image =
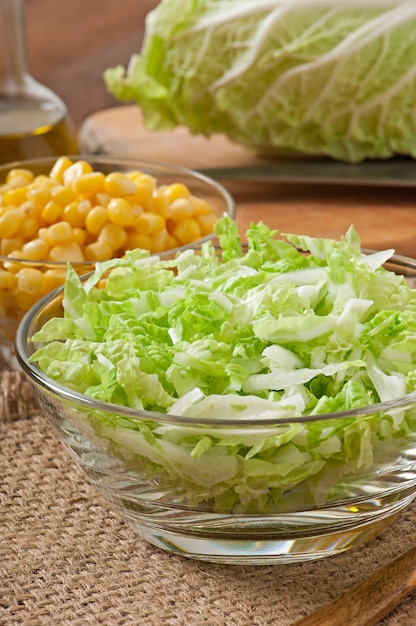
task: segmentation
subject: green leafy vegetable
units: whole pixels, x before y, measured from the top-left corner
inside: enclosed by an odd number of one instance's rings
[[[235,141],[262,152],[328,155],[340,160],[355,162],[368,158],[385,158],[397,153],[416,156],[416,125],[414,111],[416,96],[416,4],[411,0],[354,0],[344,3],[339,0],[205,0],[162,0],[155,10],[148,15],[145,40],[140,54],[133,55],[126,71],[122,66],[107,69],[104,76],[108,88],[119,99],[138,102],[148,127],[157,131],[185,124],[192,133],[208,135],[223,133]]]
[[[399,407],[382,413],[367,411],[352,418],[336,414],[399,398],[416,390],[416,293],[402,277],[381,267],[393,250],[364,255],[353,226],[340,241],[287,234],[279,237],[262,223],[251,226],[247,233],[247,249],[242,246],[235,222],[224,216],[216,226],[221,252],[220,256],[211,242],[204,244],[200,254],[191,248],[169,261],[139,250],[128,252],[125,258],[102,263],[84,284],[71,268],[65,286],[63,317],[50,318],[34,337],[37,349],[31,358],[47,376],[84,394],[108,402],[147,411],[193,418],[186,424],[173,424],[148,413],[142,420],[85,408],[87,418],[99,436],[109,441],[118,455],[147,460],[149,472],[161,473],[191,502],[213,499],[217,509],[241,507],[256,510],[269,507],[301,490],[303,500],[321,501],[333,497],[337,477],[361,472],[372,465],[376,449],[384,442],[401,441],[416,427],[414,411]],[[295,419],[333,412],[331,419],[299,420]],[[230,421],[227,427],[218,423],[218,418]],[[257,420],[271,420],[267,425],[256,425]]]

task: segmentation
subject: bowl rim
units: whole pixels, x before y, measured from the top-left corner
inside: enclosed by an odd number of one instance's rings
[[[15,353],[18,364],[27,378],[32,384],[40,386],[48,392],[72,402],[76,402],[88,409],[100,410],[109,413],[114,413],[139,421],[156,421],[162,423],[193,427],[201,426],[212,427],[225,427],[235,429],[241,427],[275,427],[282,424],[307,423],[340,419],[354,419],[393,409],[403,408],[416,403],[416,391],[392,400],[377,403],[355,409],[322,414],[279,418],[264,418],[254,419],[250,417],[245,417],[236,419],[187,417],[173,414],[134,409],[129,407],[99,400],[88,396],[64,386],[50,378],[39,369],[36,364],[30,362],[27,337],[34,318],[44,308],[55,300],[60,299],[64,289],[64,284],[49,293],[33,305],[26,313],[19,324],[15,338]],[[416,260],[402,255],[393,254],[385,263],[395,263],[404,267],[408,266],[416,270]],[[377,251],[363,247],[362,252],[368,255]]]
[[[218,192],[225,202],[227,209],[222,214],[234,219],[236,212],[236,205],[233,197],[227,189],[218,181],[205,174],[193,169],[163,161],[157,161],[145,159],[101,154],[89,154],[81,153],[77,155],[60,155],[74,161],[93,161],[99,164],[112,165],[126,165],[126,167],[136,168],[140,165],[144,168],[165,171],[169,171],[195,179],[207,185]],[[61,268],[68,266],[68,261],[36,260],[0,255],[0,263],[6,262],[40,266],[44,266]],[[16,168],[23,168],[33,164],[54,163],[61,157],[57,156],[49,156],[22,160],[0,164],[0,173]],[[215,238],[215,234],[211,233],[191,243],[167,250],[157,254],[159,256],[181,252],[189,248],[198,247],[204,243]],[[81,268],[94,266],[94,261],[80,261],[71,263],[74,267]]]

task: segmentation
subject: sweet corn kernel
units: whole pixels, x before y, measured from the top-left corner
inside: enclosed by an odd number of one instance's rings
[[[36,260],[40,260],[47,259],[49,248],[46,242],[42,239],[38,238],[39,239],[34,239],[24,244],[22,248],[22,253],[26,259]]]
[[[11,184],[2,184],[0,187],[0,196],[2,197],[4,194],[5,193],[13,188]]]
[[[28,189],[27,194],[27,199],[35,206],[43,209],[46,205],[50,198],[50,189],[46,186],[33,186]]]
[[[188,198],[191,194],[189,188],[185,184],[181,183],[174,183],[167,186],[164,192],[171,202],[179,198]]]
[[[7,211],[0,216],[0,237],[10,238],[14,236],[18,231],[25,218],[25,214],[20,208],[10,207]]]
[[[41,212],[41,216],[44,221],[48,224],[52,224],[59,220],[62,212],[62,208],[59,204],[52,200],[49,200],[44,207]]]
[[[166,219],[170,218],[171,205],[168,197],[163,193],[158,190],[154,193],[152,200],[152,209],[155,213],[159,214]]]
[[[81,228],[85,226],[86,219],[89,214],[91,210],[91,204],[89,200],[82,200],[81,202],[74,201],[67,205],[62,212],[62,216],[63,220],[68,222],[72,227],[76,227]]]
[[[80,175],[78,179],[73,183],[73,188],[76,193],[90,196],[102,192],[104,188],[104,184],[106,179],[105,175],[101,172],[95,172],[91,171]]]
[[[64,284],[66,276],[66,270],[54,269],[47,269],[43,274],[41,289],[41,295],[45,295],[56,288]]]
[[[18,284],[15,289],[14,297],[15,301],[15,308],[23,312],[27,311],[30,308],[36,303],[40,296],[42,292],[30,292],[24,291],[20,289]]]
[[[136,218],[140,216],[140,215],[144,213],[144,210],[142,206],[138,204],[133,204],[135,203],[131,204],[133,214],[135,218],[135,222],[136,220]]]
[[[85,227],[88,232],[94,235],[98,235],[101,231],[105,224],[109,222],[109,218],[106,207],[101,206],[94,206],[86,217],[85,223]]]
[[[62,185],[57,185],[50,190],[50,198],[62,207],[64,207],[76,199],[76,195],[72,188]]]
[[[181,243],[183,245],[191,243],[195,241],[201,237],[201,229],[197,221],[191,218],[187,218],[178,222],[175,227],[172,231],[172,233]]]
[[[193,216],[195,217],[201,215],[209,215],[213,214],[213,210],[210,204],[205,200],[192,195],[188,198],[193,208]]]
[[[40,292],[42,283],[43,273],[40,269],[28,267],[22,269],[16,274],[17,282],[17,287],[20,291],[28,294],[32,294],[36,295]]]
[[[6,206],[13,205],[18,206],[25,202],[27,197],[28,187],[26,186],[21,186],[11,189],[5,192],[2,197],[2,204]]]
[[[84,255],[79,245],[74,241],[67,241],[67,242],[53,246],[50,250],[49,255],[51,260],[56,261],[63,262],[67,261],[73,263],[83,262],[85,260]]]
[[[198,215],[196,219],[200,227],[201,231],[201,236],[207,236],[213,232],[214,226],[218,219],[217,216],[212,213],[208,214],[202,214]]]
[[[138,185],[136,191],[133,195],[125,196],[126,200],[132,204],[136,204],[142,207],[143,210],[148,211],[153,211],[153,194],[148,190],[146,186]]]
[[[50,189],[58,184],[56,181],[50,178],[46,175],[41,174],[35,177],[31,184],[30,183],[30,188],[33,189],[45,188],[50,190]]]
[[[136,190],[133,195],[126,198],[132,203],[137,203],[141,206],[147,211],[153,210],[153,195],[156,189],[156,181],[152,176],[148,175],[141,174],[133,179],[136,186]]]
[[[156,213],[148,213],[144,212],[136,218],[134,229],[138,232],[144,234],[151,234],[159,232],[165,228],[166,221],[162,216]]]
[[[151,235],[151,244],[150,251],[153,253],[158,253],[164,251],[166,248],[166,240],[168,235],[167,231],[164,227],[163,229],[156,233]]]
[[[49,173],[49,177],[58,181],[62,183],[65,171],[71,166],[73,165],[73,161],[66,157],[59,157]]]
[[[133,179],[137,186],[138,185],[142,185],[146,187],[153,193],[157,188],[157,180],[154,176],[142,172],[133,178]]]
[[[47,244],[49,240],[48,237],[48,229],[47,227],[43,227],[38,230],[38,237],[42,239],[43,239]]]
[[[0,251],[1,255],[6,256],[10,254],[13,250],[19,250],[23,247],[24,243],[24,239],[21,237],[14,237],[12,238],[2,238],[0,245]]]
[[[123,198],[112,198],[107,207],[107,211],[110,221],[116,224],[123,226],[132,226],[135,222],[135,216],[133,212],[131,204],[127,200]]]
[[[107,175],[105,180],[104,187],[104,191],[110,195],[114,197],[122,197],[131,195],[135,195],[136,187],[135,183],[131,180],[124,174],[120,172],[114,172]]]
[[[125,173],[125,174],[129,179],[133,180],[143,175],[143,172],[142,172],[138,170],[132,170]]]
[[[124,245],[124,250],[142,249],[150,251],[151,247],[151,239],[150,235],[134,232],[129,232],[127,235],[125,244]]]
[[[17,180],[19,181],[19,184],[27,185],[31,183],[34,179],[34,175],[32,171],[26,168],[12,168],[8,173],[6,177],[6,183],[12,183]]]
[[[84,245],[87,240],[87,238],[88,234],[86,230],[82,228],[75,227],[74,229],[73,227],[73,240],[81,247]]]
[[[110,223],[105,224],[98,237],[98,241],[106,242],[110,246],[112,247],[113,251],[117,251],[124,246],[127,236],[125,229],[121,226],[110,222]]]
[[[91,165],[85,161],[80,160],[75,162],[66,169],[63,174],[63,183],[70,186],[78,181],[81,176],[92,172],[93,170]]]
[[[170,234],[168,230],[165,243],[165,250],[172,250],[180,246],[181,244],[179,240],[171,234]]]
[[[15,287],[17,280],[16,275],[8,271],[6,271],[2,269],[0,269],[0,290],[4,291],[12,289]]]
[[[20,227],[18,231],[18,235],[22,237],[26,241],[33,239],[37,235],[40,224],[34,218],[28,217],[23,223]]]
[[[104,193],[100,193],[96,194],[97,205],[100,205],[104,207],[107,207],[112,197],[112,196],[108,194],[103,192]]]
[[[72,229],[71,225],[64,221],[60,221],[48,227],[47,232],[47,240],[51,246],[60,244],[67,241],[71,240],[72,236]]]
[[[191,202],[186,198],[178,198],[172,202],[170,206],[170,219],[177,221],[191,217],[193,213],[193,207]]]
[[[35,219],[39,224],[39,228],[46,224],[41,216],[42,211],[44,207],[40,206],[36,206],[36,205],[30,202],[25,202],[27,203],[22,204],[20,208],[25,212],[26,219]]]
[[[113,247],[103,240],[99,240],[92,243],[85,247],[85,260],[94,262],[97,261],[102,261],[107,260],[112,258],[113,254]]]

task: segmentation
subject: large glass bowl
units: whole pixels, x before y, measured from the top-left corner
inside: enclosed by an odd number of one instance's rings
[[[232,564],[288,563],[322,558],[362,545],[384,530],[416,496],[416,392],[390,401],[350,411],[284,419],[242,417],[238,422],[216,415],[209,419],[198,419],[134,410],[87,397],[48,378],[29,358],[34,349],[31,337],[50,317],[62,316],[62,290],[58,289],[41,300],[28,312],[18,329],[16,340],[17,358],[33,389],[42,410],[65,447],[89,480],[117,513],[145,540],[168,551],[195,559]],[[310,490],[301,474],[279,501],[262,508],[244,507],[243,497],[238,505],[219,499],[204,497],[205,488],[209,485],[211,494],[242,469],[235,466],[231,450],[247,437],[253,442],[268,439],[276,459],[284,449],[286,433],[304,426],[308,428],[336,428],[341,439],[351,450],[350,460],[342,466],[334,464],[334,483],[328,494],[320,499],[319,491],[311,501]],[[360,466],[360,445],[356,446],[359,428],[381,423],[403,413],[407,415],[408,432],[398,438],[387,436],[376,442],[372,466]],[[209,461],[210,450],[194,456],[189,451],[199,445],[203,451],[207,435],[226,446],[228,451],[214,466]],[[416,261],[395,255],[386,265],[388,269],[406,276],[411,281],[416,280]],[[176,446],[175,441],[189,440],[189,447]],[[268,488],[273,489],[275,480],[271,474]],[[169,443],[163,440],[163,432],[169,432]]]
[[[51,290],[64,282],[68,260],[80,276],[92,270],[93,264],[87,261],[74,262],[74,258],[65,258],[56,262],[50,259],[26,258],[9,253],[0,255],[0,353],[4,361],[11,367],[15,367],[14,348],[14,340],[17,327],[24,314],[38,300]],[[116,172],[124,172],[139,171],[156,179],[158,187],[179,183],[184,184],[193,196],[208,202],[216,219],[226,214],[233,218],[235,211],[235,206],[232,198],[222,185],[203,175],[178,166],[142,160],[100,156],[77,155],[66,157],[75,162],[82,161],[89,163],[94,172],[100,172],[106,175]],[[12,170],[29,169],[42,185],[42,177],[48,176],[59,157],[54,156],[10,163],[0,166],[0,211],[3,203],[2,196],[8,174]],[[27,230],[32,210],[40,212],[39,202],[47,202],[50,198],[40,198],[38,193],[28,200],[22,196],[21,201],[28,218],[22,228]],[[214,238],[212,229],[190,242],[172,247],[167,252],[171,253],[192,246],[199,246],[205,241]],[[91,202],[91,208],[100,203],[101,198],[85,195],[85,199]],[[0,252],[3,240],[13,241],[9,235],[3,235],[3,226],[0,224]],[[25,237],[23,243],[27,243],[38,237],[37,233]],[[122,256],[125,251],[125,246],[114,251],[114,256]],[[37,217],[40,226],[49,227],[51,222],[40,223],[41,217]],[[86,230],[83,224],[76,224],[78,231]],[[157,235],[148,235],[154,241]],[[16,239],[18,234],[13,233],[12,237]],[[65,216],[58,219],[66,221]],[[4,204],[9,202],[4,198]],[[96,237],[101,237],[97,232]]]

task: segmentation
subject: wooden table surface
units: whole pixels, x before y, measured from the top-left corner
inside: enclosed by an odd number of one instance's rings
[[[377,188],[342,185],[325,186],[316,184],[248,183],[229,181],[222,181],[235,199],[237,210],[237,221],[243,234],[251,222],[262,220],[270,226],[284,232],[339,238],[352,224],[360,234],[363,246],[374,249],[394,248],[396,253],[412,257],[416,256],[416,188]],[[115,107],[95,113],[86,120],[80,132],[83,149],[90,152],[101,152],[117,155],[169,162],[193,168],[238,163],[260,163],[262,159],[222,137],[207,138],[191,136],[185,128],[178,128],[173,131],[153,133],[146,130],[138,106],[132,105],[127,107]]]

